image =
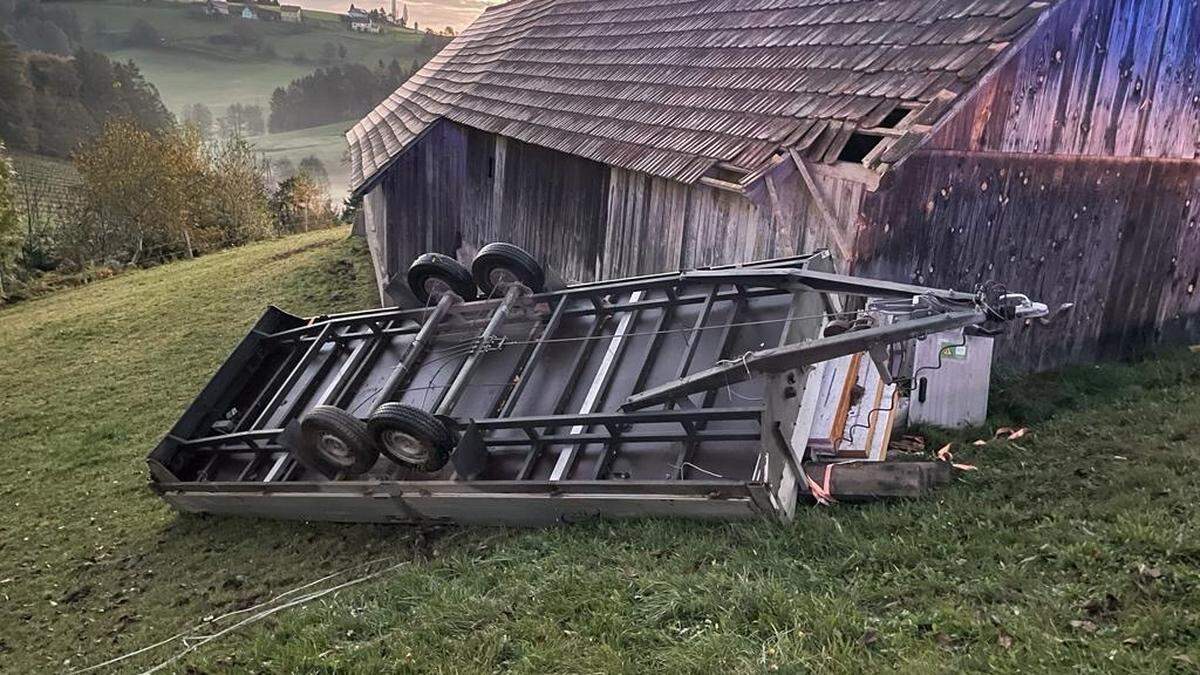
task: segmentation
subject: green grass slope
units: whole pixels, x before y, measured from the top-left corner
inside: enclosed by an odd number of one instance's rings
[[[325,525],[180,516],[147,491],[143,456],[169,427],[268,302],[302,313],[363,307],[375,300],[365,252],[339,230],[301,235],[127,275],[0,311],[0,632],[0,672],[64,671],[94,664],[174,636],[212,634],[251,614],[220,618],[352,566],[362,566],[309,588],[328,588],[386,564],[405,564],[377,578],[273,615],[181,657],[167,672],[794,672],[1115,671],[1196,672],[1200,649],[1200,356],[1184,352],[1136,365],[1109,365],[1008,382],[996,389],[994,424],[1029,420],[1034,431],[1024,439],[957,451],[960,459],[980,466],[929,501],[803,509],[794,524],[592,523],[541,531]],[[182,650],[176,641],[120,663],[115,670],[138,672]]]
[[[217,118],[223,115],[230,104],[263,105],[264,112],[268,112],[271,95],[275,89],[311,73],[316,66],[297,64],[282,60],[265,61],[252,59],[244,62],[211,58],[174,50],[120,49],[105,52],[113,59],[134,61],[145,76],[158,90],[165,105],[178,117],[186,107],[196,103],[202,103],[209,107]]]
[[[348,120],[343,122],[294,131],[255,137],[248,140],[270,160],[286,158],[298,166],[301,160],[309,156],[315,156],[321,160],[330,177],[330,196],[337,201],[343,199],[348,192],[349,180],[349,167],[345,159],[348,147],[344,133],[358,121]]]

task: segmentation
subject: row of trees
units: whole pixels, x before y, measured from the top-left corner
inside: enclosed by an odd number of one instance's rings
[[[262,107],[258,105],[234,103],[227,107],[224,115],[217,117],[208,106],[202,103],[198,103],[185,107],[182,116],[183,122],[194,125],[205,138],[250,137],[266,134],[266,118]]]
[[[267,237],[331,224],[336,219],[327,195],[312,178],[302,172],[272,185],[267,165],[249,143],[239,137],[206,144],[194,128],[186,125],[161,132],[148,131],[122,119],[109,124],[102,135],[78,154],[75,161],[84,183],[81,224],[76,230],[77,245],[66,247],[75,252],[74,261],[96,256],[120,264],[137,264],[143,260],[195,255]]]
[[[349,64],[318,68],[311,74],[293,81],[285,88],[277,88],[271,98],[268,128],[273,133],[318,126],[348,119],[362,117],[398,88],[420,65],[414,62],[408,71],[394,59],[386,66],[381,60],[375,69],[359,64]]]
[[[173,124],[173,118],[162,102],[155,87],[146,81],[134,63],[113,62],[101,53],[80,49],[70,58],[38,53],[23,53],[0,32],[0,136],[12,149],[65,158],[81,143],[97,135],[106,121],[118,117],[133,119],[145,129],[163,129]]]
[[[0,154],[0,286],[0,304],[23,294],[12,291],[45,272],[72,274],[93,269],[147,265],[182,257],[190,257],[259,239],[333,225],[338,219],[322,181],[325,169],[313,157],[300,163],[301,169],[284,176],[242,138],[206,142],[196,128],[187,124],[149,131],[128,118],[110,121],[96,139],[82,147],[73,160],[82,181],[77,200],[68,207],[36,212],[36,199],[21,201],[22,192],[14,188],[12,169]],[[25,190],[26,196],[36,198],[36,190]]]

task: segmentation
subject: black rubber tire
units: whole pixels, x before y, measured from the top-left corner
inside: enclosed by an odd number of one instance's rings
[[[431,287],[431,282],[439,282],[466,301],[475,300],[478,296],[478,290],[470,271],[452,257],[435,253],[427,253],[418,257],[409,267],[406,277],[409,288],[422,303],[429,303],[432,295],[436,290],[436,285]]]
[[[824,328],[823,337],[829,338],[849,332],[853,327],[852,323],[849,321],[839,319],[828,322]]]
[[[445,466],[456,446],[454,436],[444,423],[427,411],[395,402],[381,405],[372,415],[367,422],[372,440],[384,455],[395,462],[428,473],[436,472]],[[420,447],[412,447],[406,451],[396,446],[396,434],[402,435],[405,443],[417,443]]]
[[[335,475],[358,476],[370,470],[378,460],[379,452],[365,423],[342,409],[331,406],[317,406],[304,415],[300,423],[301,441],[295,452],[298,459],[307,466],[331,477]]]
[[[483,247],[474,258],[471,269],[474,280],[483,295],[490,296],[494,294],[498,286],[505,278],[517,281],[536,293],[543,292],[545,284],[545,274],[543,268],[534,257],[519,247],[505,242],[494,242]]]

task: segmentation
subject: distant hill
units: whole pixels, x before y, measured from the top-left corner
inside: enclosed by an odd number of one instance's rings
[[[208,16],[204,3],[157,0],[75,0],[27,5],[20,0],[8,7],[0,0],[0,28],[15,36],[20,47],[67,56],[92,48],[119,62],[132,61],[142,76],[156,89],[168,111],[183,120],[185,110],[203,103],[215,121],[224,116],[231,105],[256,106],[269,117],[274,91],[285,88],[290,94],[276,99],[287,104],[272,128],[292,130],[284,134],[251,138],[273,161],[286,160],[295,166],[311,155],[321,160],[329,174],[331,195],[338,201],[346,191],[343,131],[389,92],[442,47],[450,38],[391,26],[376,34],[351,31],[339,14],[304,9],[302,24],[241,19],[239,5],[231,3],[231,16]],[[68,137],[57,149],[38,151],[65,156],[76,142]],[[341,108],[313,104],[313,100],[342,103]],[[288,87],[299,80],[301,87]],[[52,64],[53,56],[42,59]],[[72,125],[50,127],[70,129]]]
[[[55,3],[56,7],[72,9],[82,27],[85,42],[115,58],[134,60],[148,79],[157,86],[166,105],[177,114],[188,105],[203,103],[216,111],[234,103],[268,105],[273,90],[311,72],[317,66],[356,63],[372,66],[397,60],[406,70],[425,61],[449,39],[405,29],[389,29],[377,35],[350,31],[335,13],[304,10],[304,24],[247,20],[230,16],[206,16],[203,3],[103,1],[72,1]],[[146,35],[156,38],[147,45]]]

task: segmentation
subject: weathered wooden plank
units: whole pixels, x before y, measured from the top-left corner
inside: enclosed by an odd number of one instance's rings
[[[803,468],[809,479],[824,487],[827,475],[830,492],[835,500],[850,502],[923,497],[953,480],[953,469],[945,462],[891,462],[821,463],[806,463]],[[812,502],[812,497],[808,490],[800,489],[801,498]]]
[[[1200,193],[1200,165],[1189,161],[1116,159],[932,151],[920,153],[905,164],[894,185],[866,197],[854,273],[943,287],[970,288],[987,281],[997,281],[1055,307],[1068,302],[1076,306],[1046,326],[1037,321],[1014,325],[996,345],[998,358],[1018,369],[1042,369],[1133,353],[1166,339],[1176,341],[1200,339],[1194,278],[1198,275],[1195,195]]]
[[[1194,2],[1141,2],[1137,0],[1069,0],[1051,13],[1022,49],[993,76],[976,87],[963,102],[959,112],[941,123],[929,147],[1036,153],[1200,158],[1200,106],[1195,104],[1200,80],[1200,5]]]

